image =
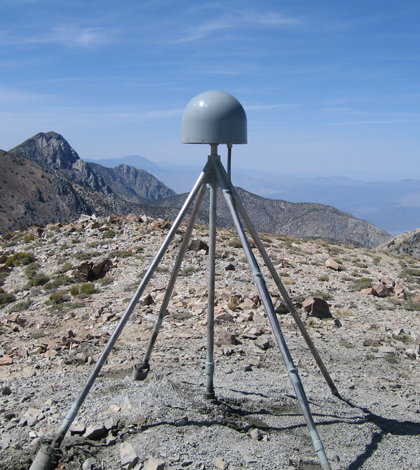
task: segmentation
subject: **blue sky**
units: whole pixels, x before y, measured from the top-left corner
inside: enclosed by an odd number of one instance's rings
[[[204,165],[208,149],[198,145],[181,145],[180,140],[182,113],[189,100],[202,91],[217,89],[231,93],[243,104],[248,118],[248,144],[233,148],[234,166],[259,169],[266,168],[285,173],[312,172],[321,175],[353,175],[364,173],[374,180],[378,175],[392,179],[405,176],[420,178],[420,3],[413,1],[327,1],[319,0],[235,1],[95,0],[0,0],[0,148],[8,150],[36,133],[53,130],[63,135],[83,159],[117,157],[138,154],[158,163],[163,162]]]

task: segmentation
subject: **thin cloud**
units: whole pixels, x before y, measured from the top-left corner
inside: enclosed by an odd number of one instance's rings
[[[64,26],[58,26],[47,32],[39,33],[22,33],[19,35],[16,30],[4,31],[0,34],[0,44],[10,46],[22,45],[53,44],[58,44],[70,48],[93,48],[91,47],[106,45],[114,41],[116,32],[108,27],[108,29],[97,27],[86,27],[75,25],[66,25]]]
[[[27,43],[55,43],[63,45],[70,48],[77,47],[89,48],[90,47],[109,44],[112,40],[112,35],[109,31],[105,31],[99,28],[66,26],[61,26],[55,28],[48,34],[27,39]]]
[[[0,87],[0,103],[11,103],[33,101],[43,101],[47,99],[51,99],[51,96],[44,94],[36,94],[23,92],[6,87]]]
[[[171,41],[174,43],[184,43],[206,38],[210,36],[215,39],[212,33],[219,31],[223,31],[227,32],[240,29],[246,30],[246,28],[258,28],[270,26],[272,27],[283,26],[295,26],[301,24],[301,21],[296,18],[288,18],[280,14],[267,12],[262,14],[251,12],[241,13],[235,12],[234,14],[228,15],[225,14],[209,21],[204,22],[190,29],[187,35]]]
[[[246,111],[262,111],[281,108],[290,108],[288,109],[295,108],[301,106],[300,104],[272,104],[268,105],[257,105],[245,106]]]

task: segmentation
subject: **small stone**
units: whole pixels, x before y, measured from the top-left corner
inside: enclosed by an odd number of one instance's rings
[[[250,431],[250,435],[251,439],[261,441],[263,437],[263,434],[261,430],[257,429],[254,429]]]
[[[242,371],[247,372],[252,371],[252,366],[250,365],[246,365],[242,367]]]
[[[143,469],[144,470],[163,470],[165,466],[165,461],[161,460],[157,460],[153,458],[149,458],[145,463]]]
[[[91,458],[89,458],[83,463],[82,470],[91,470],[93,466],[94,467],[96,466],[96,462],[95,459]]]
[[[373,294],[379,297],[385,297],[389,295],[389,290],[385,285],[381,284],[377,284],[372,287],[375,293]]]
[[[148,294],[142,298],[142,301],[143,305],[149,306],[148,305],[154,304],[154,300],[150,293]]]
[[[323,318],[332,318],[329,308],[329,306],[325,299],[318,297],[309,297],[302,303],[302,307],[307,311],[309,315],[322,319]]]
[[[330,269],[337,271],[340,271],[340,265],[332,258],[330,258],[326,260],[325,265],[327,267]]]
[[[26,420],[28,425],[31,426],[37,423],[41,417],[42,413],[40,409],[29,408],[25,414],[23,416]]]
[[[228,464],[228,463],[221,458],[214,458],[213,461],[214,466],[222,470],[224,470],[227,468]]]
[[[224,331],[223,331],[220,336],[221,342],[226,345],[235,345],[239,343],[239,342],[234,334]]]
[[[134,467],[138,461],[138,457],[135,452],[133,447],[130,443],[126,442],[123,442],[120,447],[121,466],[125,468],[126,469],[130,469]]]
[[[82,435],[84,434],[86,430],[86,426],[79,424],[73,424],[69,429],[72,435]]]
[[[83,436],[84,438],[94,440],[98,440],[105,436],[106,432],[105,427],[101,424],[97,425],[92,425],[87,427],[84,435]]]
[[[261,340],[261,339],[257,341],[256,340],[255,344],[257,347],[264,351],[269,349],[272,345],[270,341],[268,340]]]
[[[107,431],[109,431],[118,425],[118,423],[119,419],[113,415],[105,420],[104,426]]]
[[[175,425],[178,426],[184,426],[188,424],[188,416],[187,418],[186,416],[182,418],[175,421]]]
[[[13,358],[7,355],[3,355],[5,356],[0,357],[0,366],[4,366],[13,364]]]
[[[233,316],[226,312],[220,314],[215,317],[215,322],[233,322]]]
[[[12,391],[11,391],[10,387],[6,386],[2,389],[2,395],[7,396],[7,395],[11,395]]]
[[[234,271],[236,270],[235,266],[231,263],[230,263],[226,265],[225,264],[224,270],[227,271]]]

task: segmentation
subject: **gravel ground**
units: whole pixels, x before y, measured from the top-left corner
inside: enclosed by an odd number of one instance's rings
[[[206,253],[186,253],[186,275],[180,277],[152,357],[150,373],[145,381],[135,382],[130,378],[132,365],[141,358],[152,330],[174,253],[147,291],[157,302],[136,309],[90,392],[62,446],[59,469],[121,469],[121,448],[130,443],[135,457],[123,468],[168,469],[315,469],[319,466],[304,419],[280,354],[261,306],[251,304],[256,293],[239,249],[230,243],[234,233],[226,229],[218,231],[217,290],[215,367],[215,401],[205,400],[206,320]],[[333,396],[290,315],[277,315],[304,387],[317,428],[333,469],[396,470],[420,469],[420,404],[419,315],[412,302],[390,297],[381,298],[354,290],[350,284],[367,275],[375,282],[385,277],[397,280],[401,269],[412,269],[403,284],[408,295],[418,294],[417,273],[419,260],[365,249],[267,236],[265,242],[294,300],[315,291],[327,293],[333,318],[319,319],[298,310],[343,399]],[[141,274],[166,232],[156,222],[152,231],[146,231],[152,222],[137,224],[123,221],[114,240],[92,248],[100,252],[94,262],[111,250],[132,250],[133,242],[141,239],[141,258],[132,256],[119,259],[114,255],[109,284],[98,284],[96,294],[52,307],[48,297],[52,294],[43,286],[25,290],[25,267],[15,267],[6,278],[3,289],[16,295],[16,301],[1,310],[1,359],[14,361],[0,367],[0,468],[9,470],[28,469],[42,442],[56,434],[66,414],[82,388],[95,362]],[[53,279],[62,262],[75,264],[74,255],[100,237],[98,229],[79,231],[79,243],[63,245],[70,235],[62,228],[53,230],[55,245],[43,239],[32,249],[39,268]],[[325,259],[339,256],[343,269],[335,272],[325,267]],[[242,302],[234,312],[227,307],[233,294],[241,296]],[[14,315],[8,308],[29,299],[26,309]],[[239,344],[224,344],[223,333],[234,334]],[[12,248],[17,252],[26,249],[22,240]],[[197,229],[194,236],[205,240],[205,230]],[[233,263],[235,271],[224,271],[226,263]],[[65,246],[58,254],[54,246]],[[266,350],[257,345],[266,342]]]

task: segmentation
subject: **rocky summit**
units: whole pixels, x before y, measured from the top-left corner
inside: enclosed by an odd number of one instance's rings
[[[57,456],[58,469],[212,469],[299,470],[320,468],[296,397],[235,231],[229,228],[217,228],[215,291],[215,401],[204,400],[206,363],[208,229],[196,224],[152,355],[148,377],[142,381],[131,380],[131,367],[143,358],[186,227],[181,225],[71,426]],[[420,333],[420,259],[406,253],[394,253],[387,248],[371,249],[314,239],[306,240],[284,235],[262,233],[262,241],[342,398],[333,396],[255,248],[253,250],[263,272],[280,325],[303,384],[315,422],[333,470],[420,469],[419,439],[420,433]],[[125,217],[83,216],[70,223],[35,226],[0,237],[0,468],[9,470],[28,469],[42,442],[55,436],[172,224],[169,220],[131,214]]]

